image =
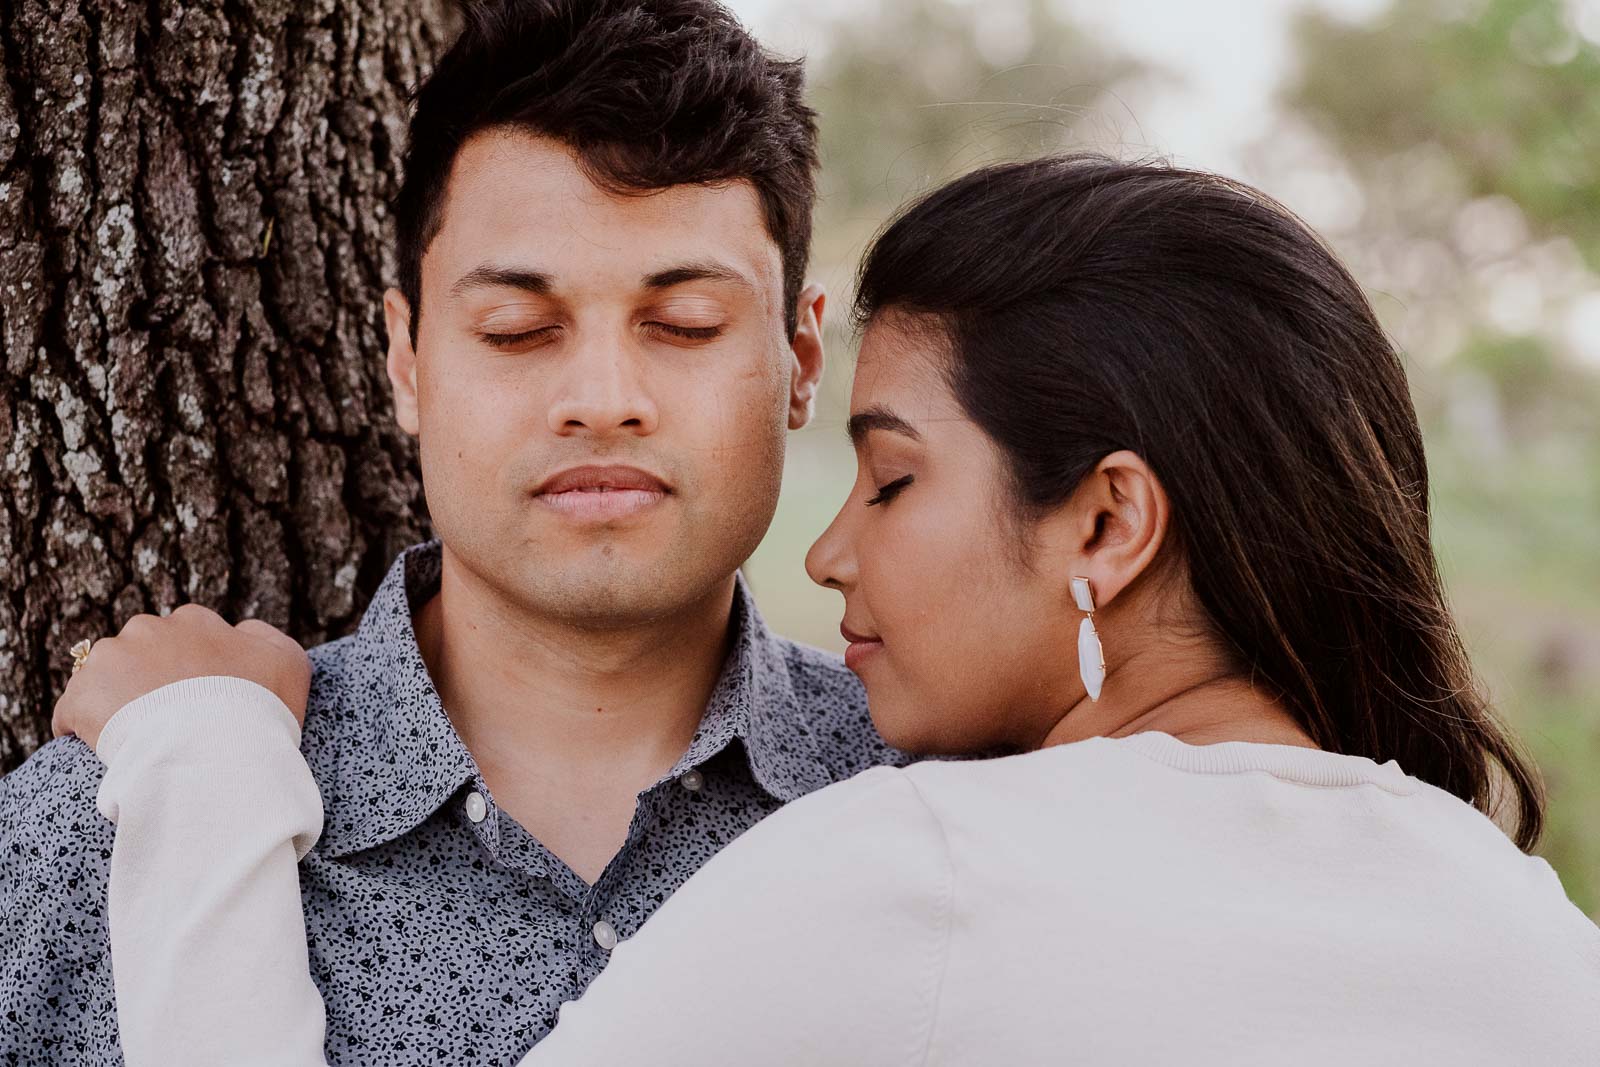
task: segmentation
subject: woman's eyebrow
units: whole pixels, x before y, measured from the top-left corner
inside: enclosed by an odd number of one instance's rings
[[[869,432],[876,430],[898,433],[917,441],[921,441],[921,435],[910,423],[881,404],[874,404],[850,416],[847,425],[847,431],[852,444],[859,447]]]

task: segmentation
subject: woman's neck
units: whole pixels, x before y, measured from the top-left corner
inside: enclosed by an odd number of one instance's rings
[[[1124,737],[1147,731],[1160,731],[1185,742],[1202,746],[1231,740],[1319,748],[1280,701],[1235,672],[1214,664],[1176,662],[1167,656],[1149,656],[1142,665],[1137,658],[1126,661],[1106,681],[1102,701],[1092,702],[1086,697],[1069,709],[1051,728],[1038,747],[1047,747],[1095,737]]]

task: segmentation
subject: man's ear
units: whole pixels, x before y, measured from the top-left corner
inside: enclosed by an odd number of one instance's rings
[[[392,386],[396,421],[407,434],[415,437],[419,431],[416,377],[416,355],[411,338],[411,307],[403,294],[397,288],[388,288],[384,295],[384,309],[388,338],[386,368]]]
[[[820,284],[812,283],[804,288],[797,298],[797,327],[791,346],[793,357],[790,386],[789,427],[793,431],[805,427],[810,421],[814,412],[815,401],[825,362],[822,332],[822,322],[826,301],[825,291]]]

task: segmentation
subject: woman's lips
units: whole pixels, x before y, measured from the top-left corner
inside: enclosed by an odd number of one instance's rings
[[[846,667],[855,672],[864,660],[883,647],[881,638],[864,636],[853,631],[841,623],[840,633],[849,644],[844,655]]]

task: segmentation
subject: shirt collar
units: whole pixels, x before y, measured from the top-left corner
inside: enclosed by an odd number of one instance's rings
[[[767,793],[786,803],[830,783],[832,778],[821,758],[794,689],[787,654],[789,643],[769,632],[742,573],[736,576],[736,589],[730,626],[735,638],[722,672],[710,698],[699,729],[672,776],[708,760],[736,738],[742,743],[753,777]]]
[[[337,856],[375,847],[416,828],[478,773],[476,763],[450,722],[421,655],[411,614],[439,590],[441,558],[438,540],[407,548],[394,562],[370,602],[354,635],[311,651],[314,670],[303,749],[324,794],[326,816],[320,851]]]
[[[436,540],[410,547],[397,558],[375,594],[353,636],[311,651],[316,672],[303,748],[322,789],[327,815],[320,850],[335,857],[367,849],[400,837],[422,823],[478,775],[477,765],[447,716],[418,648],[411,615],[439,590],[442,548]],[[756,782],[784,803],[831,782],[794,692],[785,642],[768,631],[742,575],[738,575],[731,621],[733,644],[693,741],[672,776],[704,762],[739,738]]]

